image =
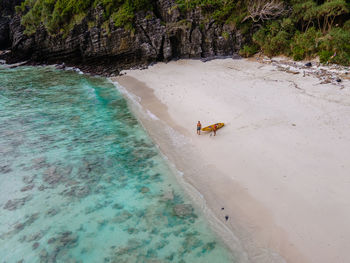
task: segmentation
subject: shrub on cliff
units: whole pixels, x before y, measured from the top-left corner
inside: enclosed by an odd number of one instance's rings
[[[112,19],[117,27],[122,27],[131,28],[133,21],[135,12],[152,9],[152,0],[67,0],[25,0],[21,5],[16,8],[16,11],[22,13],[22,23],[25,27],[25,34],[34,34],[38,27],[42,25],[52,34],[66,33],[72,29],[75,24],[79,24],[88,15],[89,11],[98,6],[102,7],[104,11],[104,19],[107,20]]]
[[[241,55],[243,57],[250,57],[252,56],[258,52],[258,46],[253,44],[254,45],[244,45],[244,47],[239,51],[239,55]]]

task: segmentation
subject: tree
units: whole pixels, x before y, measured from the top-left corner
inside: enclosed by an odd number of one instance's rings
[[[288,11],[285,6],[283,2],[279,0],[258,0],[256,1],[252,0],[248,3],[248,7],[247,7],[249,15],[244,18],[242,22],[247,21],[245,20],[252,19],[254,23],[258,22],[263,22],[265,21],[274,19],[283,15],[287,13]]]
[[[347,4],[345,0],[328,0],[323,4],[319,6],[318,11],[318,18],[322,20],[323,18],[323,25],[322,29],[323,33],[329,32],[332,28],[334,24],[335,19],[339,16],[344,14],[349,13],[348,5]]]

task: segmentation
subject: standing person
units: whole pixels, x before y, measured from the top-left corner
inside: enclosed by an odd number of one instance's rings
[[[216,136],[217,126],[217,124],[214,124],[213,127],[214,136]]]
[[[198,121],[197,126],[197,134],[200,135],[201,127],[202,127],[200,121]]]

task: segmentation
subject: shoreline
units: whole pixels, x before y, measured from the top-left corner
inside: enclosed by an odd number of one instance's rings
[[[249,262],[283,262],[281,256],[288,262],[326,262],[330,259],[345,262],[347,256],[332,253],[339,250],[333,246],[331,254],[325,247],[326,240],[320,245],[314,243],[310,244],[305,239],[309,231],[299,232],[304,227],[308,228],[311,220],[302,221],[308,216],[300,213],[307,207],[303,207],[288,219],[288,206],[302,205],[303,199],[297,196],[296,188],[303,180],[299,174],[291,189],[284,183],[284,178],[293,175],[280,169],[285,165],[289,168],[296,164],[278,156],[289,153],[277,146],[265,151],[265,159],[281,161],[281,167],[263,164],[252,150],[266,135],[266,131],[254,138],[254,132],[262,127],[273,130],[277,128],[287,137],[291,129],[298,130],[297,138],[292,134],[291,139],[301,139],[303,134],[296,128],[301,124],[306,124],[304,118],[286,121],[267,119],[257,111],[251,114],[245,100],[251,100],[256,94],[242,90],[244,86],[251,87],[256,93],[256,82],[266,82],[262,92],[272,93],[275,83],[283,86],[280,96],[294,96],[292,106],[274,100],[254,101],[260,106],[269,105],[264,113],[271,115],[282,106],[287,105],[285,116],[299,103],[304,103],[305,97],[319,96],[317,88],[322,86],[315,84],[315,77],[306,76],[306,89],[300,81],[301,76],[281,72],[275,73],[273,66],[245,60],[216,60],[204,63],[199,61],[181,60],[167,64],[161,63],[144,70],[125,71],[126,75],[111,79],[117,82],[138,100],[147,117],[141,117],[141,122],[158,145],[161,151],[177,169],[184,173],[184,179],[202,194],[208,207],[224,225],[230,228],[240,241],[248,255]],[[219,106],[224,120],[228,125],[219,131],[215,143],[210,136],[194,136],[195,132],[190,122],[196,123],[197,119],[205,125],[216,121],[210,111],[200,105],[208,105],[218,113]],[[216,83],[226,86],[227,81],[236,81],[240,83],[237,91],[233,89],[235,96],[234,103],[225,100],[228,88],[220,88],[217,98],[206,82],[207,78],[211,84]],[[338,103],[340,99],[329,91],[331,84],[327,84],[327,99],[321,103]],[[272,201],[274,188],[285,195],[280,202]],[[266,182],[261,185],[257,182],[259,172],[265,175]],[[297,174],[311,172],[306,167],[293,170]],[[225,135],[234,147],[225,149]],[[233,154],[233,160],[231,166],[224,158]],[[348,112],[348,102],[346,98],[342,110]],[[221,152],[213,148],[217,144],[224,148]],[[295,82],[304,91],[294,88],[291,82]],[[214,149],[211,155],[205,152],[206,147]],[[338,171],[345,174],[350,168],[344,167]],[[286,143],[278,135],[277,143]],[[232,169],[241,175],[229,175]],[[256,74],[257,70],[271,75]],[[277,106],[271,106],[268,102],[277,102]],[[224,215],[229,215],[229,220],[225,223]],[[349,94],[347,89],[341,89],[343,93]],[[295,117],[300,114],[299,110],[292,115]],[[207,116],[207,122],[203,123],[203,116]],[[253,136],[252,140],[247,141],[247,136]],[[343,177],[338,183],[346,183]],[[247,145],[240,143],[238,139],[243,140]],[[314,178],[309,178],[309,183],[313,183]],[[322,222],[319,227],[324,227],[326,223]],[[231,141],[233,135],[238,141]],[[342,212],[347,217],[349,211]],[[321,154],[318,148],[314,153]],[[223,114],[228,111],[232,116]],[[296,154],[304,147],[299,147]],[[344,144],[348,143],[347,136]],[[301,165],[300,160],[295,163]]]
[[[141,124],[148,133],[158,148],[160,153],[168,164],[169,168],[184,191],[193,202],[196,208],[205,218],[212,229],[227,248],[231,251],[238,262],[245,263],[249,262],[247,254],[242,245],[239,239],[229,226],[218,215],[208,204],[206,197],[202,193],[197,184],[188,177],[188,173],[193,173],[192,168],[188,167],[181,158],[181,153],[173,148],[176,143],[179,148],[183,146],[188,146],[190,142],[187,139],[183,134],[186,130],[173,123],[171,118],[166,111],[166,107],[156,98],[151,89],[135,79],[131,80],[145,92],[142,96],[142,102],[140,97],[129,90],[134,86],[129,84],[127,88],[114,81],[116,88],[125,96],[132,111],[138,119]],[[191,154],[192,149],[186,150],[186,156]],[[150,108],[145,108],[146,104]],[[162,109],[160,112],[156,109]]]
[[[234,200],[230,197],[231,193],[227,192],[222,196],[215,195],[218,194],[211,191],[209,186],[216,184],[216,188],[221,188],[231,183],[223,173],[219,173],[214,167],[206,167],[199,170],[195,168],[201,165],[200,160],[196,160],[192,159],[188,161],[188,156],[196,155],[195,150],[188,139],[189,133],[180,126],[175,123],[167,111],[167,107],[153,94],[153,90],[148,87],[143,83],[133,78],[127,78],[127,85],[123,85],[118,82],[114,82],[129,102],[129,105],[141,123],[159,148],[160,152],[168,162],[171,169],[186,192],[205,216],[213,230],[238,259],[238,263],[255,262],[267,262],[282,263],[287,262],[279,254],[272,250],[272,247],[263,247],[256,249],[262,245],[257,244],[253,239],[249,230],[245,229],[245,224],[241,221],[248,221],[251,215],[243,215],[244,211],[235,211],[228,205],[224,205],[228,199],[236,203],[241,202],[248,206],[254,206],[256,210],[264,214],[263,218],[266,222],[270,221],[267,218],[271,217],[257,200],[254,200],[245,189],[235,182],[234,187],[234,191],[238,193],[240,199]],[[214,172],[216,174],[214,180],[207,181]],[[241,241],[245,239],[250,241],[244,246]],[[229,215],[229,222],[225,221],[225,215]],[[141,88],[141,92],[136,92],[135,88]],[[298,262],[302,263],[300,256],[295,256],[298,258]],[[178,173],[182,174],[182,178],[178,178]],[[182,147],[188,147],[185,152]],[[281,232],[281,239],[285,235]],[[272,230],[275,226],[269,225]]]

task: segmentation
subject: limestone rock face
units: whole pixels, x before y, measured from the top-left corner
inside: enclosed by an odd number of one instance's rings
[[[9,32],[9,25],[10,19],[5,17],[0,17],[0,48],[5,48],[9,46],[10,45]]]
[[[15,14],[14,7],[24,0],[0,0],[3,6],[6,6],[0,14],[0,49],[11,48],[12,52],[10,59],[17,60],[29,60],[40,63],[63,63],[79,66],[83,70],[106,75],[118,74],[121,69],[147,65],[157,61],[166,61],[179,58],[200,58],[231,55],[239,49],[243,43],[238,32],[226,25],[218,24],[204,16],[198,8],[185,14],[181,13],[177,7],[174,0],[156,0],[153,11],[135,13],[134,30],[131,31],[120,27],[115,27],[113,22],[103,26],[103,11],[99,6],[90,11],[80,24],[75,25],[73,29],[66,35],[50,35],[44,27],[39,27],[33,35],[29,36],[25,35],[20,16]]]
[[[5,49],[11,46],[10,35],[10,31],[9,33],[11,19],[13,16],[15,12],[15,6],[19,4],[23,0],[0,0],[0,50]]]

